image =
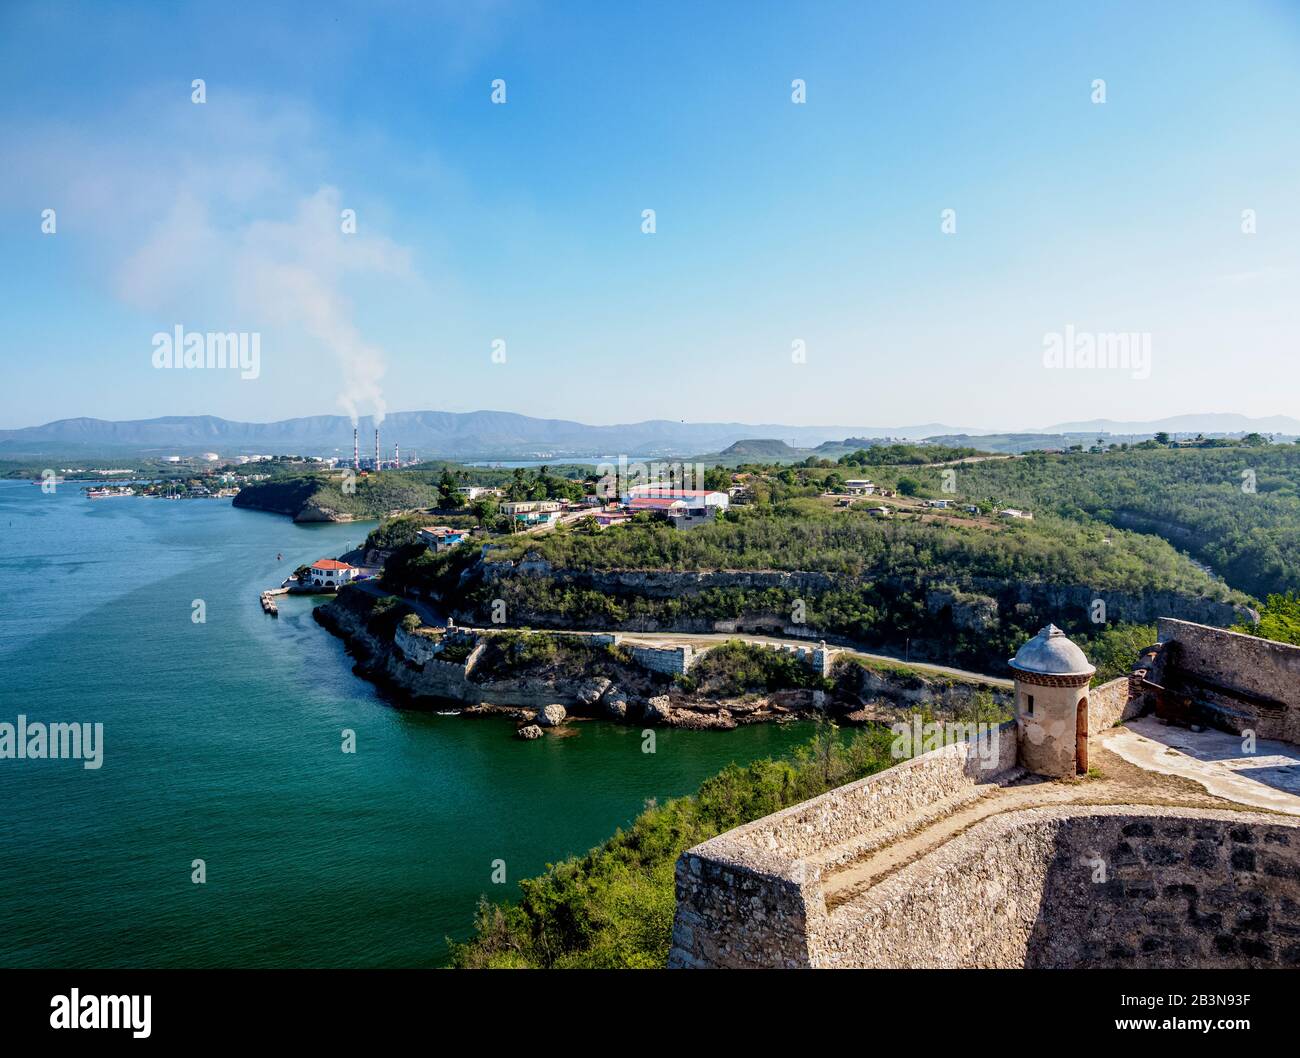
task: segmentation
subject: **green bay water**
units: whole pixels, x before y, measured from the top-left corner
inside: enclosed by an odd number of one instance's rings
[[[89,771],[79,761],[0,760],[0,965],[54,967],[431,966],[445,963],[447,937],[466,938],[477,899],[515,897],[517,880],[598,843],[634,818],[647,800],[685,794],[728,763],[781,754],[809,736],[806,726],[754,726],[731,732],[656,731],[657,753],[643,754],[640,729],[596,721],[572,724],[573,736],[517,741],[510,721],[447,716],[389,701],[356,675],[341,643],[312,621],[310,598],[281,599],[279,619],[261,614],[257,592],[276,585],[298,564],[341,552],[363,539],[369,524],[298,526],[282,516],[233,508],[228,500],[86,499],[72,482],[48,496],[30,482],[0,482],[0,721],[84,722],[104,724],[103,766]],[[356,731],[357,753],[341,752],[343,729]],[[190,881],[195,859],[206,861],[206,885]],[[491,882],[496,860],[505,861],[507,885]],[[206,623],[191,620],[195,599],[206,605]]]

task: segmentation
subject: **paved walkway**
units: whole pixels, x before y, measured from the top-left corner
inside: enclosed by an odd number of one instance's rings
[[[739,640],[749,643],[809,648],[816,645],[817,640],[789,637],[781,637],[744,633],[725,633],[625,632],[618,633],[623,642],[634,642],[644,645],[670,645],[712,646],[731,640]],[[915,670],[960,678],[1006,689],[1012,689],[1012,680],[938,664],[905,660],[896,656],[872,653],[834,646],[828,646],[832,652],[870,661],[899,664]]]
[[[818,645],[816,640],[791,637],[779,637],[737,632],[732,633],[629,632],[616,629],[606,632],[597,630],[546,628],[537,631],[568,635],[617,635],[621,642],[645,646],[660,647],[688,646],[705,648],[736,640],[748,643],[786,647],[809,648]],[[1011,680],[937,664],[905,660],[892,655],[877,654],[828,645],[828,649],[835,654],[842,654],[870,661],[898,664],[921,672],[954,677],[1008,690],[1014,686]],[[513,630],[505,626],[497,628],[481,628],[470,626],[461,626],[470,631],[488,632]],[[380,589],[375,594],[384,594]]]
[[[990,784],[981,796],[823,875],[823,890],[829,911],[841,906],[902,868],[935,850],[983,819],[1010,811],[1067,804],[1093,805],[1126,804],[1267,810],[1300,816],[1300,748],[1277,742],[1262,742],[1253,756],[1242,756],[1240,737],[1216,731],[1195,732],[1161,725],[1152,718],[1143,718],[1090,739],[1096,776],[1052,781],[1029,775],[1002,787]]]
[[[1215,730],[1192,731],[1172,725],[1166,727],[1150,715],[1127,723],[1127,729],[1114,732],[1108,744],[1111,750],[1128,761],[1150,771],[1187,778],[1204,787],[1211,794],[1246,805],[1300,816],[1300,748],[1280,741],[1259,740],[1251,754],[1243,751],[1243,737]]]
[[[427,603],[403,596],[400,599],[415,610],[426,625],[437,627],[444,626],[447,621],[446,616]],[[374,578],[361,581],[355,581],[350,585],[381,599],[395,594],[387,591]]]

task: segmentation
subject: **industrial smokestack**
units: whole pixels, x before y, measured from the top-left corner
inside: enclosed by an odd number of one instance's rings
[[[374,468],[377,473],[380,469],[380,433],[377,426],[375,430],[374,451]]]
[[[395,443],[394,469],[400,469],[400,444]]]
[[[359,471],[359,449],[358,428],[354,425],[354,446],[353,467],[354,471]]]

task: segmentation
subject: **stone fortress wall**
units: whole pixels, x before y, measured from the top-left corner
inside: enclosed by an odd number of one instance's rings
[[[1140,715],[1144,708],[1144,704],[1139,694],[1135,693],[1135,687],[1141,678],[1130,675],[1117,678],[1093,688],[1089,692],[1088,726],[1090,734],[1095,734]]]
[[[675,647],[661,647],[634,645],[630,648],[633,660],[649,670],[670,675],[685,675],[707,651],[686,645]],[[790,644],[764,643],[760,642],[751,644],[793,657],[822,677],[829,676],[834,658],[834,651],[823,643],[815,647],[807,647]],[[616,645],[621,641],[618,635],[604,637]]]
[[[668,966],[678,968],[841,967],[1049,967],[1300,966],[1300,820],[1281,816],[1202,809],[1132,805],[1038,807],[991,816],[849,901],[828,909],[821,883],[824,870],[874,844],[881,845],[978,797],[980,784],[1002,782],[1015,775],[1015,741],[1007,725],[992,771],[983,767],[966,744],[940,749],[712,839],[682,855],[676,869],[678,905]]]
[[[809,965],[914,968],[937,967],[1235,967],[1300,966],[1300,820],[1225,811],[1119,805],[1031,809],[987,818],[921,861],[912,864],[833,912],[809,931]]]
[[[1161,618],[1157,624],[1160,646],[1152,659],[1145,688],[1147,702],[1159,712],[1162,694],[1184,701],[1190,700],[1214,726],[1238,732],[1254,730],[1258,736],[1300,744],[1300,647],[1179,620]]]
[[[1300,967],[1300,817],[1188,805],[1010,801],[1002,812],[976,802],[1025,777],[1013,722],[1000,728],[1000,744],[992,754],[969,742],[939,749],[716,837],[684,852],[676,867],[677,908],[669,967]],[[1159,622],[1160,644],[1144,652],[1134,672],[1088,691],[1087,731],[1093,736],[1151,708],[1168,683],[1220,707],[1231,731],[1258,724],[1260,736],[1300,742],[1300,648],[1164,618]],[[931,843],[909,841],[933,826]],[[968,825],[949,819],[971,807]]]
[[[651,671],[672,676],[686,674],[697,659],[697,653],[690,646],[668,647],[654,647],[637,645],[631,647],[631,655],[634,662]],[[613,642],[618,643],[616,635]]]
[[[669,967],[744,966],[791,967],[812,965],[812,938],[825,926],[826,910],[821,885],[821,870],[835,864],[827,856],[849,857],[874,841],[881,843],[917,821],[978,796],[980,786],[1004,780],[1014,771],[1016,752],[1013,724],[1003,724],[981,747],[967,741],[929,752],[876,774],[728,832],[687,851],[675,868],[678,902]]]

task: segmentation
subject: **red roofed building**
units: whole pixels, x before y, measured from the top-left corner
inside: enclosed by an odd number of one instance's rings
[[[712,518],[720,511],[726,510],[730,504],[727,492],[698,489],[684,489],[667,486],[639,485],[630,489],[625,500],[630,512],[648,511],[660,514],[681,525],[698,524]]]
[[[324,558],[314,562],[310,568],[311,584],[316,587],[325,588],[335,588],[351,582],[358,572],[356,568],[344,562],[328,558]]]

